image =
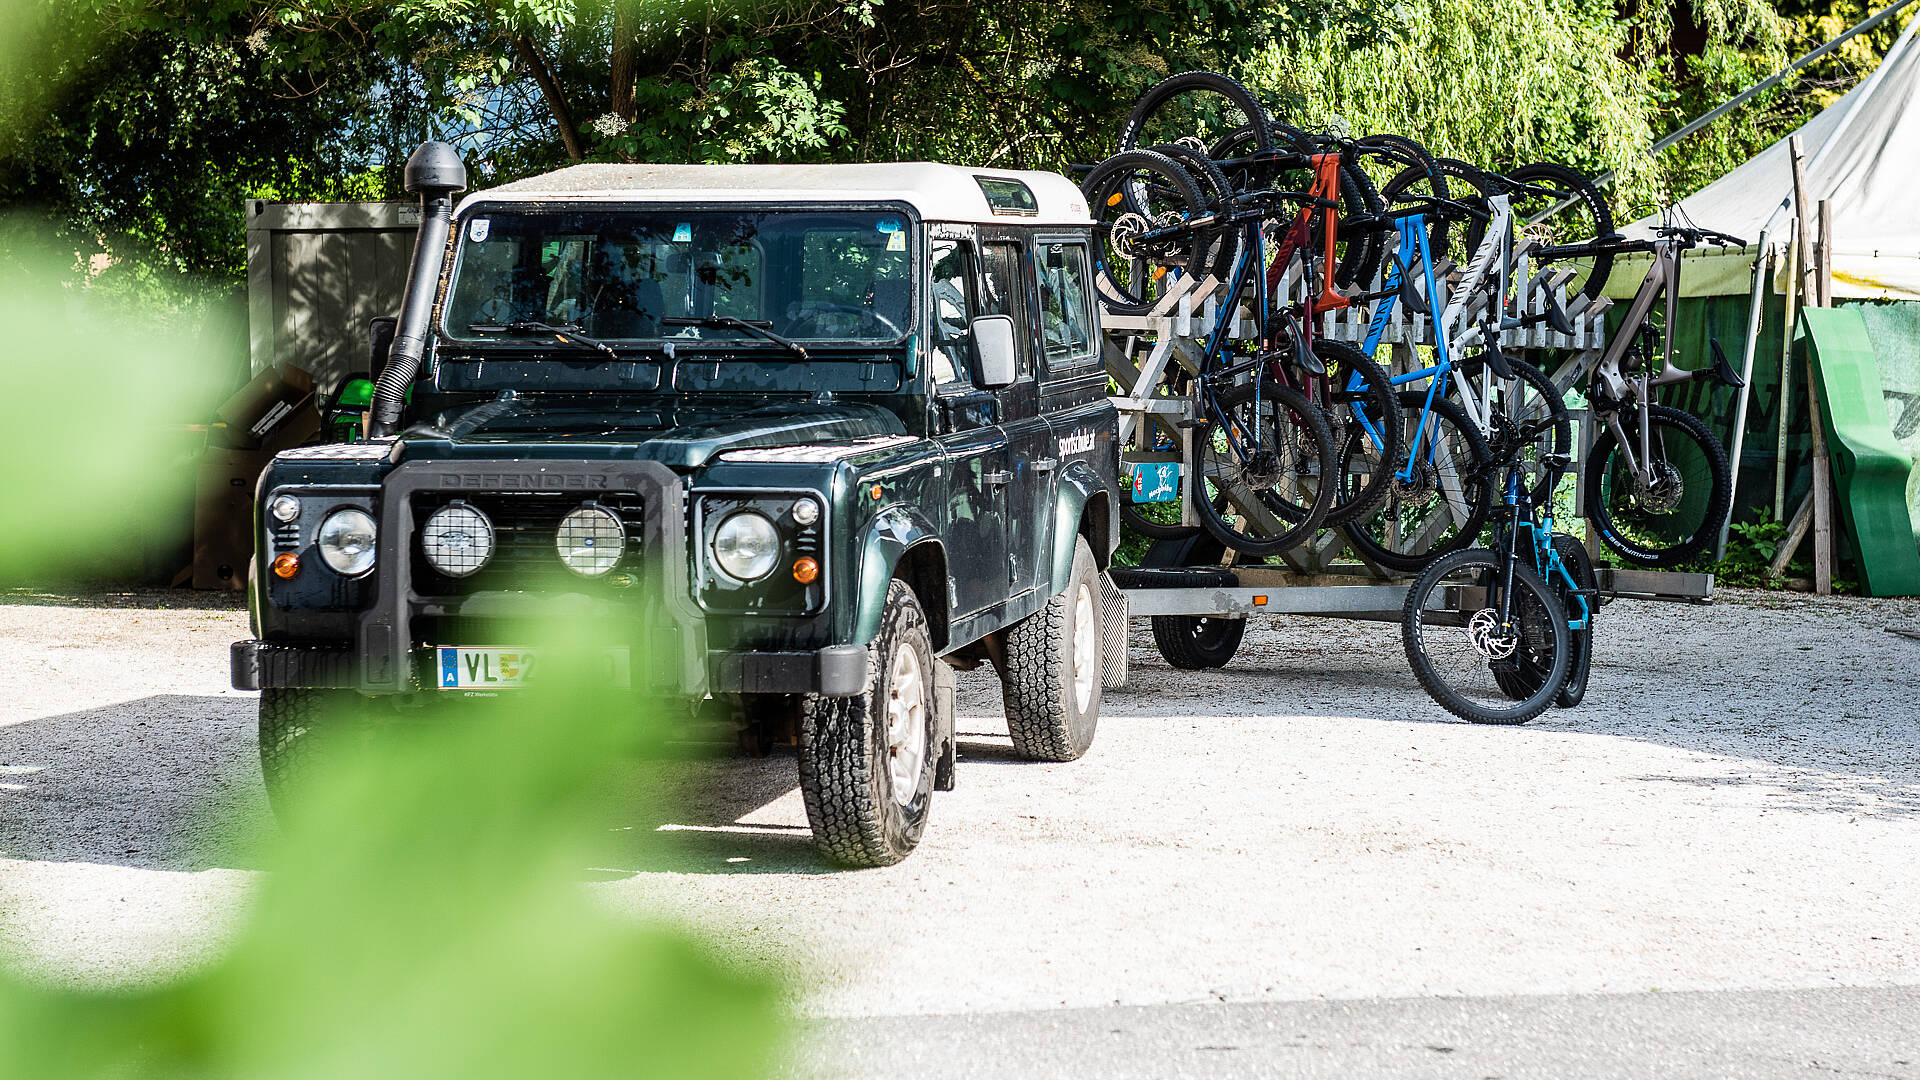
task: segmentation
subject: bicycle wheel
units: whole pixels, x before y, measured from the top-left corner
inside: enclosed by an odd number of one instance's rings
[[[1235,192],[1232,182],[1216,163],[1206,154],[1185,143],[1154,145],[1150,151],[1163,154],[1186,168],[1195,180],[1209,210],[1219,210]],[[1197,272],[1212,275],[1224,282],[1229,281],[1241,248],[1242,230],[1238,225],[1211,231],[1207,243],[1207,252]]]
[[[1383,504],[1376,512],[1348,523],[1342,529],[1357,554],[1378,566],[1409,573],[1417,572],[1439,557],[1468,547],[1478,538],[1493,504],[1493,486],[1489,478],[1490,454],[1485,440],[1456,403],[1438,397],[1427,412],[1425,391],[1402,391],[1397,398],[1401,419],[1401,446]],[[1419,432],[1418,465],[1401,475]]]
[[[1399,462],[1403,447],[1400,411],[1387,373],[1362,351],[1347,343],[1317,338],[1312,349],[1328,370],[1326,375],[1315,379],[1333,438],[1337,468],[1334,498],[1322,527],[1336,527],[1372,512],[1385,497],[1394,475],[1390,462]]]
[[[1646,567],[1673,567],[1701,553],[1714,538],[1729,512],[1731,496],[1727,455],[1718,440],[1694,415],[1658,404],[1645,406],[1650,448],[1641,464],[1644,483],[1618,445],[1611,422],[1599,430],[1587,462],[1584,480],[1586,509],[1602,541],[1628,561]],[[1627,408],[1617,414],[1634,460],[1641,460],[1637,415]]]
[[[1560,601],[1570,623],[1581,609],[1574,589],[1589,590],[1587,625],[1580,629],[1569,628],[1570,653],[1566,680],[1553,702],[1557,708],[1573,708],[1583,700],[1589,679],[1593,639],[1592,625],[1597,611],[1597,598],[1590,592],[1596,588],[1596,580],[1591,561],[1580,541],[1566,533],[1555,533],[1552,539],[1553,549],[1575,584],[1571,588],[1557,572],[1543,570],[1546,583]],[[1496,680],[1504,693],[1513,700],[1524,700],[1537,692],[1549,673],[1524,658],[1514,671],[1495,671]]]
[[[1209,236],[1201,230],[1185,231],[1157,239],[1142,239],[1142,234],[1153,229],[1173,226],[1204,212],[1205,200],[1191,173],[1163,154],[1131,149],[1099,163],[1081,185],[1095,220],[1096,287],[1107,310],[1120,314],[1139,314],[1148,311],[1167,288],[1169,271],[1201,267],[1205,261]]]
[[[1378,187],[1386,215],[1398,214],[1403,206],[1435,199],[1445,200],[1451,197],[1446,175],[1423,145],[1411,139],[1390,135],[1374,135],[1358,140],[1357,165],[1365,171]],[[1446,256],[1451,223],[1441,214],[1429,213],[1425,222],[1430,256],[1436,261]]]
[[[1403,645],[1415,677],[1434,700],[1455,715],[1474,723],[1514,725],[1530,721],[1551,705],[1565,681],[1571,656],[1566,617],[1558,599],[1529,565],[1512,565],[1511,590],[1504,592],[1503,556],[1493,551],[1472,549],[1449,554],[1430,565],[1410,587],[1402,614]],[[1510,698],[1500,681],[1525,667],[1545,673],[1538,687],[1521,701]]]
[[[1493,459],[1504,460],[1515,445],[1523,472],[1523,486],[1533,506],[1542,506],[1551,494],[1551,476],[1543,458],[1548,454],[1568,455],[1571,446],[1572,420],[1563,398],[1550,377],[1532,364],[1508,354],[1505,359],[1517,378],[1503,389],[1502,399],[1493,411],[1494,437],[1489,441]]]
[[[1207,407],[1209,414],[1197,437],[1193,501],[1203,527],[1223,544],[1245,554],[1261,556],[1279,554],[1299,544],[1320,526],[1332,501],[1334,487],[1319,481],[1333,471],[1332,438],[1324,416],[1299,392],[1271,380],[1241,384],[1222,391]]]
[[[1190,71],[1172,75],[1149,88],[1136,102],[1122,128],[1119,143],[1121,150],[1183,141],[1206,153],[1219,141],[1245,127],[1259,152],[1274,148],[1265,109],[1245,86],[1227,75],[1208,71]]]
[[[1450,197],[1454,200],[1467,203],[1484,211],[1486,207],[1486,199],[1502,191],[1486,172],[1466,162],[1451,158],[1440,157],[1434,159],[1434,166],[1448,178]],[[1486,238],[1487,221],[1479,216],[1467,215],[1462,225],[1459,237],[1460,243],[1456,261],[1463,264],[1469,262]],[[1436,262],[1443,257],[1435,251]]]
[[[1520,167],[1504,175],[1512,187],[1510,203],[1520,235],[1536,239],[1547,245],[1581,243],[1614,233],[1614,220],[1603,195],[1585,175],[1566,166],[1552,163],[1539,163]],[[1569,295],[1598,296],[1610,273],[1614,256],[1609,251],[1587,258],[1568,262],[1577,271],[1569,286]]]

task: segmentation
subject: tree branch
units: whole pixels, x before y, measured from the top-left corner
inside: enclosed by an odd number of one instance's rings
[[[579,132],[572,116],[563,92],[530,38],[523,34],[513,36],[513,45],[517,55],[537,83],[557,124],[569,159],[574,162],[583,161],[584,154]]]

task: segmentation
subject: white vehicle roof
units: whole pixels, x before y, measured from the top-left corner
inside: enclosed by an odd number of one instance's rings
[[[460,214],[478,202],[540,201],[713,202],[863,202],[900,201],[910,204],[927,221],[997,224],[1090,225],[1086,199],[1069,179],[1047,172],[963,167],[925,162],[810,165],[581,164],[473,193],[460,203]],[[1032,194],[1030,208],[1017,188],[993,185],[991,181],[1014,182]],[[996,188],[998,206],[989,203],[987,188]]]

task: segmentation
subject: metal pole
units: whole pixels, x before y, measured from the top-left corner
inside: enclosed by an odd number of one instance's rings
[[[1730,452],[1730,488],[1737,494],[1737,483],[1741,468],[1745,428],[1751,397],[1755,393],[1753,375],[1759,329],[1765,293],[1770,277],[1772,255],[1769,234],[1763,230],[1758,239],[1759,250],[1755,257],[1754,276],[1750,294],[1750,310],[1741,372],[1744,385],[1737,400]],[[1720,528],[1715,549],[1715,560],[1724,559],[1732,517],[1730,511]]]

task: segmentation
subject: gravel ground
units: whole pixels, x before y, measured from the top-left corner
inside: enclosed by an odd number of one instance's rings
[[[811,1016],[955,1015],[1191,1003],[1920,985],[1920,641],[1887,631],[1920,626],[1920,603],[1725,592],[1711,608],[1622,602],[1604,609],[1587,703],[1516,729],[1465,726],[1430,704],[1407,673],[1394,627],[1295,618],[1257,623],[1233,666],[1213,673],[1171,671],[1137,631],[1133,689],[1110,693],[1095,748],[1080,762],[1056,766],[1013,761],[990,676],[962,673],[959,790],[938,795],[923,848],[899,868],[829,873],[811,853],[790,757],[654,763],[642,771],[684,800],[673,814],[633,817],[631,858],[591,874],[595,894],[618,911],[674,913],[742,953],[786,965],[806,990],[796,1006]],[[0,605],[0,891],[0,947],[42,979],[122,983],[165,976],[217,952],[243,906],[269,820],[254,771],[251,696],[227,690],[226,644],[246,633],[244,612],[175,593]]]

